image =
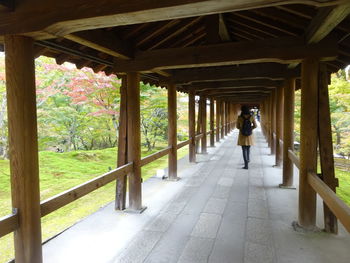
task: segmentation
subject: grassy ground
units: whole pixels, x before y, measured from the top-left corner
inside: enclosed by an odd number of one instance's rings
[[[65,153],[43,152],[39,152],[40,162],[40,179],[41,201],[104,173],[115,167],[117,148],[112,148],[103,150],[67,152]],[[57,234],[68,227],[97,210],[114,199],[115,189],[115,183],[111,183],[103,187],[76,201],[50,214],[42,219],[42,238],[45,240]],[[0,217],[4,216],[11,213],[10,187],[9,166],[8,161],[0,160]],[[0,239],[0,262],[5,262],[13,258],[13,235],[10,234]],[[147,165],[142,168],[142,173],[144,180],[156,174],[157,170],[167,167],[167,158],[166,156]],[[186,155],[188,151],[188,147],[184,147],[178,151],[178,159]],[[143,151],[141,156],[148,156],[150,152]],[[161,149],[155,149],[155,152]]]

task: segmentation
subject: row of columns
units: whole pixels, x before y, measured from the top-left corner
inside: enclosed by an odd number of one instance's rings
[[[320,61],[316,58],[305,58],[301,65],[301,108],[300,131],[300,158],[299,183],[298,221],[296,225],[304,229],[311,230],[315,229],[316,225],[316,193],[308,182],[308,173],[311,172],[317,173],[318,144],[320,146],[320,157],[322,174],[322,178],[329,187],[334,191],[336,186],[334,174],[333,153],[328,92],[328,83],[326,79],[328,74],[324,66],[320,67]],[[293,164],[288,155],[288,149],[294,150],[294,119],[295,89],[295,79],[286,79],[282,87],[275,88],[271,93],[261,104],[261,113],[262,129],[271,150],[271,154],[275,154],[275,165],[280,166],[283,162],[283,171],[281,187],[286,188],[293,188]],[[324,210],[325,230],[333,233],[337,233],[337,222],[335,217],[326,206]],[[318,114],[322,111],[322,115]]]
[[[15,260],[22,263],[33,262],[38,263],[42,262],[40,197],[37,128],[36,105],[36,95],[33,39],[22,36],[4,36],[6,58],[5,56],[9,131],[9,141],[12,202],[14,208],[18,209],[19,227],[15,232]],[[136,72],[128,72],[122,79],[122,84],[120,90],[121,101],[120,108],[120,119],[117,166],[121,166],[132,161],[133,165],[132,172],[127,176],[118,179],[116,186],[116,198],[115,209],[122,210],[126,208],[126,190],[128,185],[129,195],[129,210],[140,212],[144,209],[142,205],[141,148],[140,119],[140,74]],[[210,146],[215,146],[215,139],[218,141],[232,129],[235,115],[235,107],[230,103],[220,100],[216,100],[216,113],[214,113],[214,98],[210,98],[210,110],[209,119],[210,133]],[[169,154],[168,163],[170,180],[177,180],[177,105],[176,86],[169,82],[168,89],[168,136]],[[189,156],[190,162],[196,162],[196,154],[195,147],[196,143],[195,120],[196,111],[195,102],[195,90],[189,90]],[[200,132],[204,134],[201,139],[202,152],[206,153],[207,141],[207,100],[206,96],[201,96],[198,117],[200,121]]]

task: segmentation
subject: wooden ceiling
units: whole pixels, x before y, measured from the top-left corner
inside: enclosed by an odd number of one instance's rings
[[[350,64],[350,1],[328,1],[324,0],[294,1],[266,1],[262,0],[232,1],[185,1],[175,0],[157,4],[152,1],[142,1],[143,8],[135,5],[141,1],[117,1],[105,0],[100,2],[88,1],[70,1],[78,3],[75,12],[84,7],[79,15],[69,9],[67,16],[54,15],[56,10],[19,26],[6,27],[12,21],[29,14],[36,15],[39,11],[48,13],[50,8],[69,8],[69,1],[61,0],[61,4],[48,0],[53,6],[42,6],[35,8],[38,0],[19,1],[12,12],[8,7],[12,1],[0,1],[0,34],[21,33],[35,38],[35,56],[43,55],[55,58],[57,63],[72,62],[77,68],[90,67],[96,72],[104,71],[108,75],[114,73],[118,75],[128,71],[140,71],[142,80],[147,83],[163,86],[170,82],[175,83],[179,91],[187,92],[189,88],[194,88],[198,94],[225,99],[241,98],[247,101],[259,101],[273,89],[282,85],[285,78],[298,78],[300,74],[300,61],[307,56],[318,56],[327,66],[329,72],[335,72]],[[93,4],[97,8],[98,16],[87,19],[89,12],[93,13]],[[109,16],[102,21],[102,12]],[[118,8],[116,3],[125,3]],[[33,2],[30,7],[27,2]]]

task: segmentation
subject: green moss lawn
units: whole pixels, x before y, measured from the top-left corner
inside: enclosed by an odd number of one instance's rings
[[[40,163],[40,178],[41,200],[44,200],[63,191],[93,178],[106,172],[111,168],[115,168],[117,148],[111,148],[102,150],[66,152],[62,153],[48,152],[44,151],[39,153]],[[111,183],[103,187],[72,203],[42,218],[42,235],[44,241],[53,236],[87,216],[113,200],[115,192],[115,183]],[[0,160],[0,217],[4,216],[11,213],[9,163],[5,160]],[[13,235],[10,234],[0,239],[0,262],[6,262],[13,257]],[[167,167],[167,158],[166,156],[147,165],[142,168],[142,173],[144,180],[156,174],[157,170]],[[188,152],[188,147],[184,147],[178,151],[178,158],[184,157]],[[142,151],[142,156],[146,156],[161,149],[159,148],[151,152]]]

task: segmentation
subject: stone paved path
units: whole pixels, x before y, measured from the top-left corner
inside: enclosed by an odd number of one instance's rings
[[[116,216],[111,207],[108,206],[71,229],[47,244],[44,251],[45,262],[125,262],[136,263],[141,262],[188,263],[211,262],[226,263],[305,262],[349,262],[350,236],[341,228],[340,236],[333,236],[321,233],[303,234],[294,232],[290,223],[296,219],[297,190],[278,189],[281,178],[281,169],[272,167],[273,159],[260,132],[256,131],[256,146],[252,147],[249,171],[242,169],[243,164],[241,150],[236,144],[237,132],[233,133],[216,148],[211,148],[208,155],[198,155],[199,163],[195,165],[186,164],[180,175],[183,179],[175,183],[164,183],[158,179],[144,186],[149,207],[142,215],[119,214]],[[79,235],[92,238],[98,246],[94,248],[93,241],[87,245],[92,251],[79,244]],[[97,231],[90,230],[88,225],[107,223]],[[103,218],[111,218],[108,222]],[[64,247],[71,246],[70,250]],[[322,218],[321,213],[317,218]]]

